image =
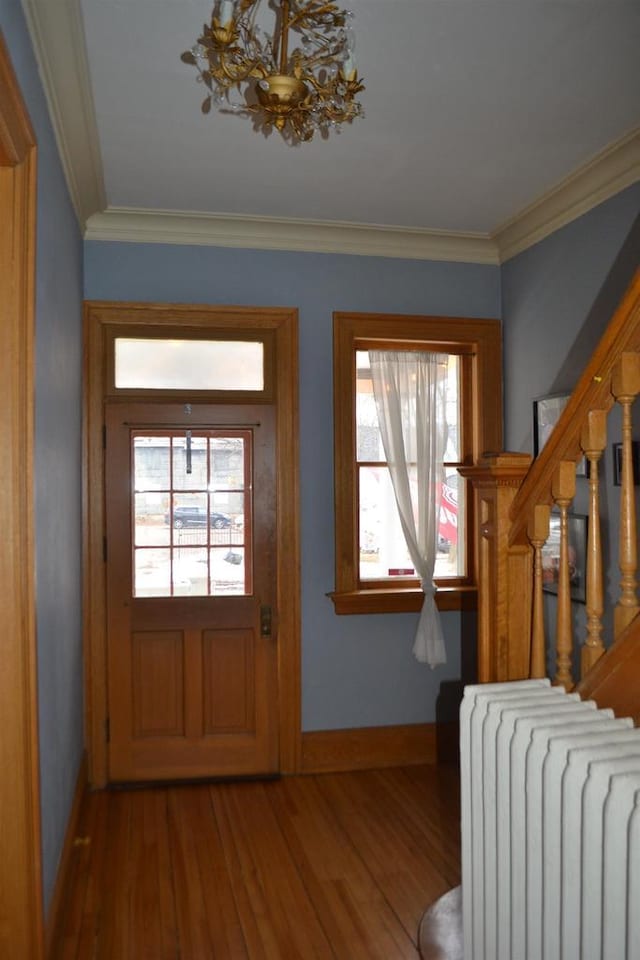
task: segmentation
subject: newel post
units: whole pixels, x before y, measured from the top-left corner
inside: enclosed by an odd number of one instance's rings
[[[460,475],[471,480],[474,491],[474,542],[478,589],[478,682],[489,682],[522,679],[529,677],[532,591],[532,548],[524,532],[522,542],[509,545],[511,506],[533,458],[528,454],[502,452],[498,454],[486,454],[476,466],[459,468]]]

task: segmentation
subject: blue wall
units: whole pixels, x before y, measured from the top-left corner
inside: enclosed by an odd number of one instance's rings
[[[85,296],[89,299],[281,306],[299,309],[300,353],[302,600],[302,684],[303,726],[305,730],[426,722],[434,720],[440,683],[460,676],[461,635],[466,626],[458,613],[443,614],[448,660],[447,666],[433,671],[415,661],[411,652],[417,619],[415,615],[337,616],[326,594],[334,588],[332,358],[332,311],[358,311],[413,313],[479,317],[499,317],[500,301],[498,267],[317,254],[271,252],[183,246],[128,244],[94,241],[85,243]]]
[[[592,310],[593,305],[640,210],[640,183],[637,183],[507,262],[502,268],[502,290],[505,382],[505,440],[507,449],[532,452],[532,399],[541,395],[572,389],[584,366],[583,357],[571,370],[566,359]],[[611,313],[593,319],[593,323],[600,322],[601,333]],[[640,264],[640,245],[635,243],[635,265]]]
[[[42,827],[44,903],[48,905],[54,883],[83,746],[81,623],[81,368],[82,241],[62,171],[44,97],[19,0],[0,0],[0,23],[36,134],[38,145],[38,201],[37,212],[35,482],[36,529],[36,584]]]

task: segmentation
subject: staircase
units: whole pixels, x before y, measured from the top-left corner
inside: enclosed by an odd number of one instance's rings
[[[638,270],[542,451],[534,463],[528,454],[506,453],[487,454],[479,464],[459,471],[472,482],[477,529],[476,542],[479,590],[478,645],[478,679],[482,682],[545,677],[551,664],[554,683],[573,689],[640,722],[640,628],[637,617],[640,607],[637,588],[638,542],[632,444],[632,408],[640,389],[640,274]],[[619,583],[613,611],[604,610],[606,599],[602,539],[600,462],[611,442],[621,442],[618,563]],[[572,561],[569,538],[570,509],[576,493],[576,467],[584,456],[587,464],[589,496],[585,582],[586,622],[585,635],[574,637],[571,589]],[[553,636],[545,628],[543,548],[549,536],[552,509],[559,522],[559,560]],[[622,435],[610,436],[613,407],[618,406]],[[611,624],[610,644],[605,643],[605,627]]]
[[[552,673],[552,683],[572,690],[640,726],[640,625],[637,576],[638,542],[632,444],[632,408],[640,390],[640,268],[636,273],[542,451],[534,462],[529,454],[503,452],[486,454],[479,464],[458,471],[472,483],[476,530],[474,550],[478,580],[478,679],[480,683],[543,678]],[[621,442],[617,595],[612,610],[605,610],[606,600],[601,508],[601,461],[611,442]],[[581,635],[575,635],[571,593],[570,510],[576,491],[576,467],[584,456],[587,464],[589,495],[585,582],[586,625]],[[420,953],[425,960],[463,960],[460,887],[436,902],[425,914],[420,929]],[[543,548],[549,537],[552,510],[558,519],[559,547],[556,600],[554,629],[549,628],[544,592]],[[612,411],[617,407],[622,430],[612,435]]]

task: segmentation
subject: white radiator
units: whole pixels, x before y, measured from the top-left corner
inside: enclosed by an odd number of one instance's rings
[[[640,960],[640,732],[629,719],[621,719],[543,680],[466,686],[460,714],[462,863],[462,893],[465,960]]]

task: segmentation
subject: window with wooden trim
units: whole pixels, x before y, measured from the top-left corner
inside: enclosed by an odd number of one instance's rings
[[[337,613],[360,613],[420,610],[423,594],[404,545],[387,466],[379,435],[368,360],[368,350],[416,350],[442,354],[448,370],[447,387],[448,441],[443,465],[441,511],[435,577],[438,607],[453,610],[475,595],[475,562],[472,537],[473,509],[471,494],[456,467],[476,463],[484,452],[502,449],[502,397],[501,330],[498,320],[370,314],[335,313],[334,318],[334,377],[336,584],[332,597]]]

